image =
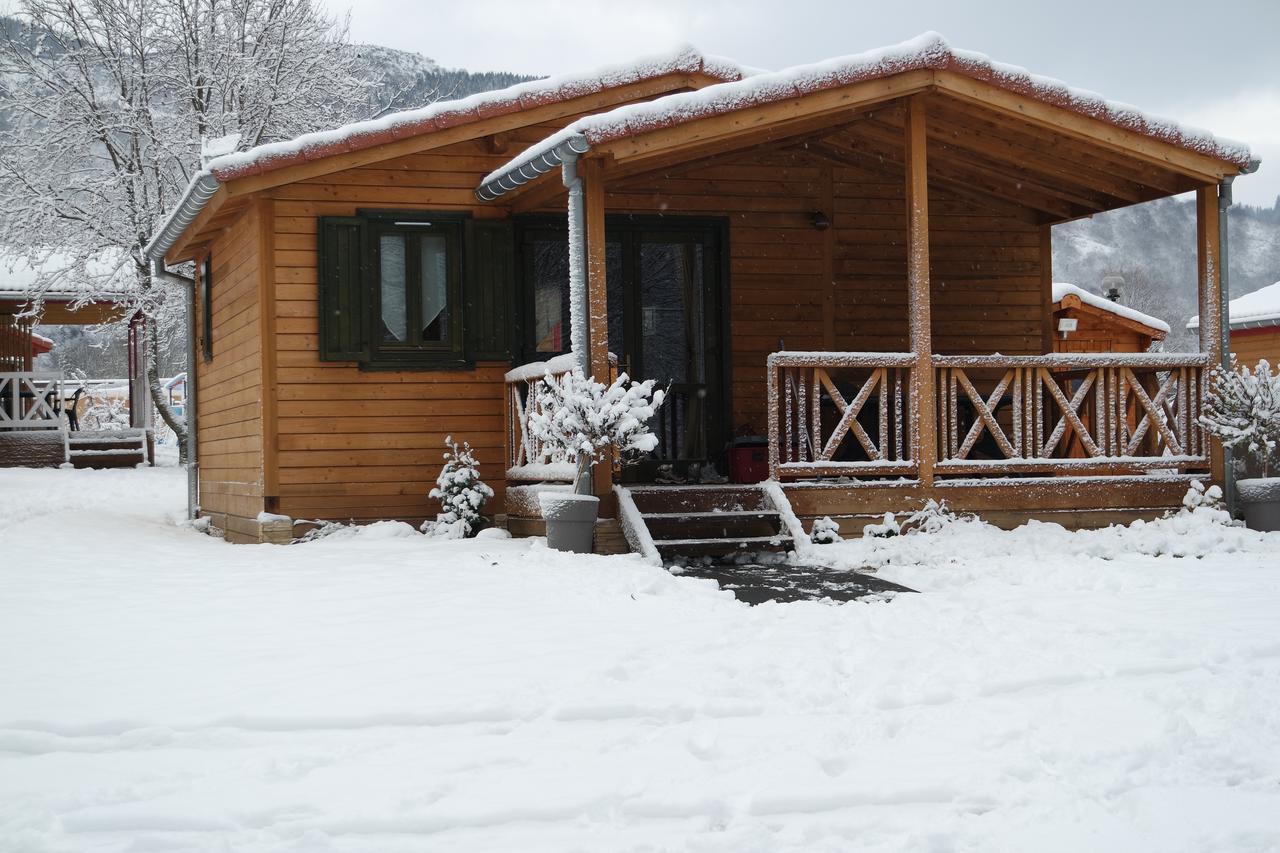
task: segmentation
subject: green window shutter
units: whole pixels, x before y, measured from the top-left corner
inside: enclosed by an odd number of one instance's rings
[[[318,220],[317,248],[319,305],[319,345],[321,361],[352,361],[367,359],[367,337],[364,331],[369,294],[364,269],[364,223],[362,219],[351,217],[323,217]]]
[[[515,292],[514,228],[509,220],[482,220],[468,220],[465,241],[467,248],[466,296],[464,313],[469,354],[472,359],[506,361],[511,359],[514,342]]]

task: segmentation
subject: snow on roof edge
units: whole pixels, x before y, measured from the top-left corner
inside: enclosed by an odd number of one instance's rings
[[[174,210],[158,224],[153,238],[144,251],[148,257],[157,258],[163,255],[207,201],[216,185],[254,174],[260,174],[298,163],[371,147],[398,138],[444,129],[551,103],[556,103],[677,72],[699,72],[726,80],[739,79],[760,72],[721,56],[704,54],[688,44],[666,53],[643,56],[626,63],[548,77],[457,99],[435,102],[422,107],[302,135],[290,140],[266,144],[211,159],[191,179]]]
[[[1280,325],[1280,281],[1276,282],[1230,300],[1228,308],[1231,329],[1236,329],[1270,325]],[[1187,329],[1199,329],[1199,315],[1195,315],[1187,323]]]
[[[489,186],[570,137],[580,135],[593,145],[734,110],[784,100],[851,83],[920,69],[951,70],[1175,145],[1247,168],[1253,153],[1245,143],[1217,137],[1205,130],[1182,125],[1172,119],[1144,113],[1131,105],[1107,100],[1096,93],[1071,87],[1059,80],[1034,74],[1021,67],[993,61],[984,54],[953,48],[941,34],[930,31],[898,44],[713,85],[693,92],[675,93],[646,102],[623,106],[578,120],[521,152],[482,180],[481,187]]]
[[[1064,282],[1053,282],[1052,287],[1052,298],[1055,303],[1059,302],[1068,295],[1077,296],[1083,303],[1123,318],[1137,322],[1168,334],[1172,330],[1165,321],[1113,301],[1072,284]]]

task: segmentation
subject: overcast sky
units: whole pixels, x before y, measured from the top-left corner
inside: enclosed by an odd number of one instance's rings
[[[686,43],[749,65],[777,69],[899,42],[930,29],[943,33],[955,46],[978,51],[1079,87],[1249,143],[1265,163],[1259,173],[1236,181],[1236,201],[1271,206],[1280,194],[1280,0],[1235,0],[1222,4],[1179,0],[1077,0],[965,3],[960,0],[891,0],[887,2],[803,2],[799,0],[730,0],[595,2],[588,0],[330,0],[332,10],[350,9],[353,39],[418,52],[446,66],[545,75],[585,69]]]

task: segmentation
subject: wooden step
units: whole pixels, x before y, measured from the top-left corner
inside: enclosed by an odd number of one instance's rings
[[[725,557],[737,554],[790,551],[792,547],[791,537],[784,535],[732,538],[700,538],[655,540],[654,544],[664,559],[704,557]]]
[[[768,509],[762,489],[757,486],[660,485],[656,486],[633,486],[629,489],[637,508],[642,514],[683,513],[696,513],[720,511],[759,511]]]
[[[755,511],[650,513],[642,516],[654,540],[705,538],[731,538],[773,536],[782,532],[780,516],[776,511],[759,510]]]

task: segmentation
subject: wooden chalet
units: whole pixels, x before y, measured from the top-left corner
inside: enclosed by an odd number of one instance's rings
[[[1054,352],[1117,352],[1140,353],[1148,352],[1153,345],[1164,340],[1170,332],[1169,326],[1163,321],[1068,283],[1054,282],[1052,292],[1053,306]]]
[[[670,386],[655,457],[632,469],[596,468],[603,515],[597,546],[674,554],[783,542],[804,532],[785,519],[829,516],[850,523],[938,499],[1005,524],[1035,516],[1090,526],[1176,507],[1191,477],[1217,476],[1218,454],[1197,423],[1206,366],[1218,358],[1219,328],[1206,322],[1199,353],[1060,352],[1056,342],[1050,237],[1053,224],[1189,191],[1198,195],[1201,308],[1213,318],[1219,295],[1219,185],[1253,168],[1248,151],[963,51],[930,34],[900,46],[773,73],[755,73],[689,52],[580,76],[539,81],[212,160],[148,249],[169,264],[197,261],[195,402],[202,511],[233,540],[262,541],[261,512],[301,519],[424,519],[446,434],[472,442],[513,532],[538,532],[536,491],[569,480],[568,466],[547,456],[523,427],[538,402],[533,378],[580,363],[600,378],[617,369]],[[704,484],[732,441],[759,435],[773,487]]]

